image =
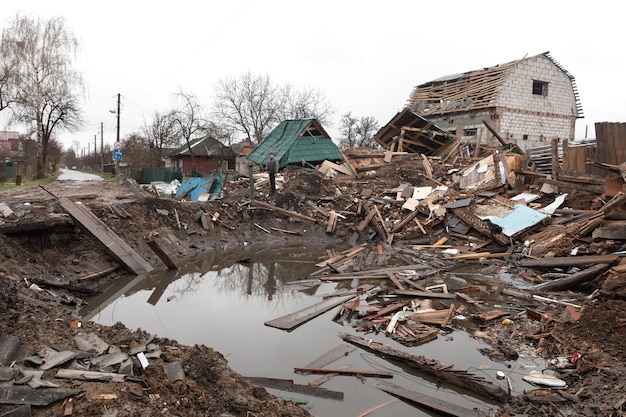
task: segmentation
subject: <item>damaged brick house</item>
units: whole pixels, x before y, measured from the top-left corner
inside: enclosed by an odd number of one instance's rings
[[[235,169],[235,154],[231,148],[223,144],[219,141],[211,137],[203,137],[190,141],[189,145],[185,144],[180,147],[169,154],[166,160],[166,167],[172,167],[181,168],[184,176],[191,176],[199,174],[204,174],[216,171],[219,167],[223,171]]]
[[[553,138],[574,139],[576,119],[584,117],[574,77],[551,56],[549,51],[541,54],[478,70],[447,76],[414,87],[405,107],[460,138],[462,142],[498,145],[497,139],[485,125],[484,120],[507,142],[514,142],[523,150],[549,144]]]

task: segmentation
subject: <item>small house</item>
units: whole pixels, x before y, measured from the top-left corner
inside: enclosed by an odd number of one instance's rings
[[[249,139],[244,139],[239,142],[231,144],[231,147],[235,155],[236,160],[235,165],[235,170],[237,175],[247,176],[249,171],[249,162],[247,161],[247,157],[254,148],[254,146]]]
[[[541,54],[478,70],[447,76],[415,86],[405,107],[460,138],[462,142],[498,145],[497,138],[486,126],[485,121],[495,130],[504,141],[516,143],[519,148],[525,151],[531,148],[548,144],[553,138],[570,139],[575,138],[575,121],[583,116],[582,109],[574,77],[547,52]]]
[[[18,152],[19,150],[19,132],[13,131],[0,131],[0,151],[4,151],[5,153]]]
[[[308,118],[309,119],[288,120],[284,121],[274,128],[247,156],[247,160],[253,163],[266,165],[270,153],[274,153],[281,169],[288,165],[296,164],[306,166],[313,166],[326,160],[333,161],[338,161],[342,158],[338,148],[331,138],[316,119]]]
[[[211,137],[205,137],[190,141],[189,145],[185,144],[169,154],[169,167],[181,168],[184,176],[200,175],[216,171],[219,167],[222,171],[235,170],[235,155],[231,148],[226,146],[219,141]]]

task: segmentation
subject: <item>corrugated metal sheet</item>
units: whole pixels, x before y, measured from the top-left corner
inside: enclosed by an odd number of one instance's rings
[[[17,174],[17,162],[6,162],[4,167],[5,173],[4,171],[5,176],[4,179],[7,180],[14,178],[16,178]]]
[[[143,168],[141,172],[141,184],[149,184],[152,182],[160,181],[168,183],[176,179],[182,183],[182,169],[177,167],[150,167],[146,168]]]
[[[274,153],[281,169],[290,164],[300,163],[304,161],[311,163],[321,162],[325,160],[337,161],[342,159],[338,147],[326,133],[315,119],[300,119],[298,120],[288,120],[281,123],[267,135],[255,149],[251,151],[246,159],[252,162],[265,165],[268,161],[270,152]],[[316,134],[309,134],[312,130]]]

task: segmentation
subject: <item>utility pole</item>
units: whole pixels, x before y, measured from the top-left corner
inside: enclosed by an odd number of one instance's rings
[[[120,149],[121,151],[120,136],[120,112],[121,94],[118,93],[117,98],[117,109],[116,113],[117,119],[116,144],[116,146],[114,146],[114,149]],[[118,177],[119,161],[116,157],[114,163],[115,170],[114,175]]]
[[[104,161],[103,142],[103,122],[101,122],[101,131],[100,129],[101,137],[101,149],[100,158],[101,172],[104,173]]]
[[[117,98],[117,130],[116,135],[117,133],[116,140],[118,143],[120,140],[120,112],[121,98],[121,94],[118,93]]]

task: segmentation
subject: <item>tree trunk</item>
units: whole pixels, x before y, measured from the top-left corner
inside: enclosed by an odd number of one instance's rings
[[[44,165],[42,147],[43,149],[42,143],[43,137],[42,120],[41,115],[37,109],[37,114],[36,118],[37,122],[37,139],[36,144],[37,142],[36,174],[36,178],[40,179],[44,178]]]

